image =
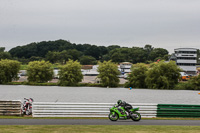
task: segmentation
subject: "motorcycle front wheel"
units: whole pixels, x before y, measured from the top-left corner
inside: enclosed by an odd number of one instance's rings
[[[31,115],[32,113],[32,108],[28,109],[30,110],[26,110],[25,114],[26,112],[26,115]]]
[[[110,112],[108,116],[111,121],[117,121],[119,118],[118,114],[115,112]]]
[[[141,117],[140,113],[135,112],[131,114],[131,118],[133,121],[137,121],[141,120]]]

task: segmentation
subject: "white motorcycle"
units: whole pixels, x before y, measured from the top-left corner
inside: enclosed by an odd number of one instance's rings
[[[24,101],[22,105],[22,114],[25,115],[23,114],[30,115],[32,114],[32,104],[34,100],[32,98],[26,99],[28,98],[24,98]]]

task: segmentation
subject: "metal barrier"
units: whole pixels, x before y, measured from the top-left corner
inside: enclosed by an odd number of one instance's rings
[[[33,104],[32,113],[33,117],[107,117],[109,113],[109,108],[113,106],[116,103],[78,103],[46,102],[33,102]],[[134,108],[137,107],[141,108],[137,111],[141,114],[143,118],[164,117],[200,117],[200,105],[175,104],[162,104],[142,103],[130,103]],[[21,114],[21,101],[19,100],[16,100],[12,101],[0,101],[0,115],[11,115],[20,116]]]
[[[16,116],[20,116],[21,114],[21,101],[20,100],[16,100],[14,101],[0,101],[0,115],[6,115],[9,116],[7,115],[11,116],[9,115]]]
[[[56,102],[58,103],[52,102],[34,102],[33,105],[33,117],[107,117],[109,113],[109,108],[113,106],[115,104],[113,103],[66,103]],[[132,103],[130,104],[134,107],[140,107],[140,110],[137,112],[141,113],[142,117],[148,117],[153,118],[151,117],[156,117],[157,111],[157,104],[145,103],[147,104],[141,103]]]
[[[193,105],[177,104],[158,104],[157,113],[157,117],[200,117],[200,105]]]

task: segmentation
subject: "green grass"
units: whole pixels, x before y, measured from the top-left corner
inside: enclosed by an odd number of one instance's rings
[[[8,125],[1,125],[0,128],[0,133],[197,133],[200,131],[200,127],[198,126],[145,126],[125,125],[16,125],[12,126]]]
[[[0,119],[109,119],[106,117],[36,117],[28,116],[24,115],[26,116],[0,116]],[[200,120],[200,118],[179,118],[173,117],[175,118],[171,118],[165,117],[167,118],[163,117],[165,118],[161,117],[158,117],[154,118],[141,118],[144,120]]]
[[[25,85],[40,86],[61,86],[57,83],[50,83],[52,82],[48,83],[49,82],[44,83],[40,83],[30,82],[25,81],[23,82],[9,82],[4,84],[7,85]],[[75,87],[102,87],[102,84],[94,83],[77,83],[79,84],[72,86]],[[121,84],[117,87],[123,87],[123,85]]]
[[[39,83],[29,82],[23,81],[25,82],[9,82],[4,84],[7,85],[27,85],[40,86],[58,86],[58,84],[56,83],[46,83],[48,82],[44,83]]]
[[[29,65],[21,65],[20,68],[20,70],[27,70],[27,66]]]
[[[20,66],[20,70],[27,70],[28,65],[26,64],[27,65],[22,65]],[[57,64],[52,64],[51,68],[58,68],[63,65]]]

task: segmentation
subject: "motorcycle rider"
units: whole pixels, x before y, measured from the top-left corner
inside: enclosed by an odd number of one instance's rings
[[[128,110],[132,109],[132,106],[124,101],[120,100],[118,100],[117,103],[117,107],[122,106],[120,107],[124,107],[125,110],[129,113],[131,112]]]

